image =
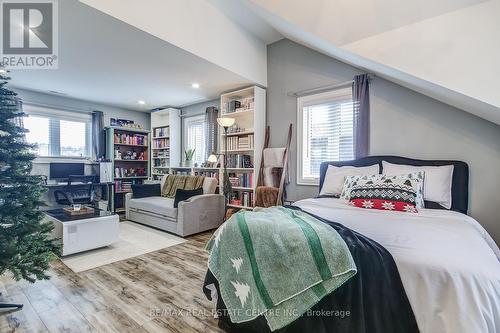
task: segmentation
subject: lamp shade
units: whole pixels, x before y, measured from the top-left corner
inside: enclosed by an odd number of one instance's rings
[[[216,155],[215,154],[211,154],[208,158],[207,161],[211,163],[214,163],[218,161],[218,159]]]
[[[220,126],[224,127],[228,127],[232,126],[235,122],[235,120],[234,118],[224,117],[220,117],[222,118],[217,118],[217,121]]]

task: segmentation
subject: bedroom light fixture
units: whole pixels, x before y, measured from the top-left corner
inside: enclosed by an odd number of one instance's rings
[[[228,152],[227,145],[227,140],[228,128],[235,123],[235,119],[228,117],[221,117],[217,118],[217,122],[220,126],[224,128],[224,138],[225,142],[224,147],[224,153],[220,154],[212,153],[209,157],[209,162],[213,161],[214,159],[217,160],[217,155],[221,155],[224,157],[223,164],[223,168],[224,172],[223,177],[223,184],[222,189],[224,194],[225,200],[225,209],[224,211],[226,215],[229,198],[232,191],[232,185],[231,185],[227,171],[227,163],[228,159],[227,156]]]
[[[217,121],[220,126],[224,128],[227,133],[227,128],[231,126],[235,123],[235,119],[234,118],[226,117],[220,117],[222,118],[217,118]]]
[[[147,103],[145,101],[141,100],[140,99],[137,103],[140,105],[144,105]]]
[[[192,88],[197,89],[200,87],[199,83],[192,83],[191,87],[192,85]]]
[[[208,157],[207,161],[211,163],[216,163],[218,160],[217,155],[221,155],[219,154],[213,153]]]

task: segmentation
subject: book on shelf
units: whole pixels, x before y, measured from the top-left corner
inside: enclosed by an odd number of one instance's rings
[[[139,177],[146,176],[146,170],[144,167],[136,168],[130,167],[132,168],[115,167],[115,178],[134,177]]]
[[[147,143],[146,136],[141,134],[136,134],[118,133],[114,133],[114,143],[117,144],[138,145],[144,146],[148,144]]]
[[[254,203],[254,196],[253,192],[234,192],[230,195],[229,200],[229,204],[234,205],[248,207],[253,207]]]
[[[154,128],[153,131],[153,137],[155,138],[162,137],[166,137],[170,136],[170,128],[168,127],[162,127],[158,128]]]
[[[252,156],[251,155],[243,154],[228,154],[227,159],[227,167],[230,168],[253,168]]]
[[[249,150],[254,149],[254,135],[250,134],[250,135],[240,137],[236,136],[229,137],[227,138],[227,142],[228,150],[240,150],[247,149]]]
[[[170,139],[168,138],[162,138],[160,139],[155,139],[152,144],[153,148],[164,149],[169,149],[170,147]]]
[[[235,187],[243,187],[252,188],[253,186],[253,173],[240,173],[242,174],[234,173],[229,173],[229,180],[232,186]]]

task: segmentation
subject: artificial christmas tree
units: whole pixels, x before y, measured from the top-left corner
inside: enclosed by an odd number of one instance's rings
[[[41,176],[31,176],[32,162],[35,157],[29,150],[33,147],[24,140],[25,131],[19,124],[24,114],[18,110],[16,93],[6,88],[8,73],[0,63],[0,276],[7,271],[10,271],[16,280],[24,279],[33,282],[38,279],[47,279],[48,277],[45,273],[53,257],[53,253],[58,251],[58,246],[54,240],[49,238],[53,225],[42,222],[43,214],[38,208],[43,205],[41,197],[44,191]],[[0,303],[0,308],[15,307],[20,308],[22,305]]]

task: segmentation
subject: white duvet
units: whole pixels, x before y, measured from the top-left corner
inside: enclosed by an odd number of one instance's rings
[[[500,332],[500,252],[498,247],[481,225],[471,217],[453,211],[422,209],[417,214],[356,208],[339,199],[320,198],[297,201],[294,205],[306,211],[332,221],[340,223],[380,243],[391,253],[397,265],[401,278],[421,332],[479,333],[486,332]]]

